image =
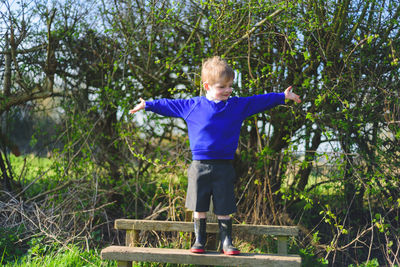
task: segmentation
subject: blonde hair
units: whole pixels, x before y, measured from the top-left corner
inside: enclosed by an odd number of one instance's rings
[[[232,68],[228,65],[226,61],[222,59],[218,56],[214,56],[214,57],[208,59],[203,63],[202,68],[201,75],[202,83],[208,82],[207,83],[211,85],[212,85],[218,82],[222,79],[226,81],[230,81],[234,79],[234,72]]]

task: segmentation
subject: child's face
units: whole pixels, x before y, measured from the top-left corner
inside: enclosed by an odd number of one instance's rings
[[[211,85],[207,84],[206,88],[207,92],[213,99],[223,101],[227,100],[230,96],[232,92],[232,88],[233,80],[228,80],[222,79],[218,81],[218,82]]]

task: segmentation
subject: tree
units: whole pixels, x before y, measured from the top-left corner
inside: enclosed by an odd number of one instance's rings
[[[32,27],[33,21],[34,7],[27,7],[21,6],[20,9],[12,9],[8,2],[5,2],[5,9],[2,13],[2,24],[6,27],[3,33],[4,37],[1,43],[2,49],[0,53],[4,57],[3,73],[3,86],[1,92],[0,116],[4,117],[6,112],[10,111],[14,107],[24,104],[37,99],[41,99],[55,96],[54,89],[54,76],[57,64],[55,56],[58,40],[52,29],[56,10],[55,9],[49,10],[41,14],[41,18],[46,22],[46,32],[42,32],[38,29]],[[12,176],[11,167],[7,158],[7,150],[11,147],[15,154],[19,154],[16,147],[10,142],[4,128],[1,132],[2,135],[0,164],[2,173],[3,183],[6,189],[11,190],[11,184]],[[35,40],[36,37],[46,37]],[[38,41],[41,39],[46,41]],[[31,79],[35,77],[38,79]]]
[[[1,132],[2,139],[0,165],[3,177],[3,185],[11,191],[12,169],[7,158],[7,153],[10,148],[18,155],[18,148],[12,143],[8,137],[6,122],[7,114],[20,107],[34,104],[36,100],[66,96],[57,80],[65,70],[61,68],[64,55],[62,41],[75,31],[82,21],[82,16],[87,10],[83,8],[74,14],[66,12],[72,6],[67,2],[62,4],[54,2],[52,7],[46,5],[46,0],[28,4],[24,3],[11,4],[7,1],[2,1],[2,33],[4,37],[0,43],[1,47],[0,55],[4,60],[0,67],[0,73],[2,73],[2,89],[0,93],[0,114],[4,122]],[[60,20],[64,16],[64,21]]]

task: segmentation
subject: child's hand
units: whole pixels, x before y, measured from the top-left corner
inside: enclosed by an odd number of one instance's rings
[[[290,86],[284,91],[285,95],[285,99],[289,99],[295,101],[296,103],[300,103],[301,101],[300,97],[296,94],[291,91],[292,90],[292,86]]]
[[[141,102],[133,108],[134,109],[129,110],[129,114],[133,114],[140,110],[144,109],[145,107],[145,100],[141,98],[140,99]]]

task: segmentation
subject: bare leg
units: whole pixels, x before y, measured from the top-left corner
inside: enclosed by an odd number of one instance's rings
[[[202,219],[206,218],[206,212],[194,212],[194,218],[197,219]]]

